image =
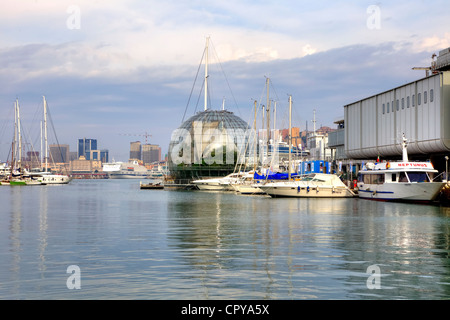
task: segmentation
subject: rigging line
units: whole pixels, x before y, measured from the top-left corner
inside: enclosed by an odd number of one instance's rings
[[[235,97],[231,89],[231,87],[229,83],[228,79],[225,73],[224,69],[216,51],[215,46],[212,44],[213,50],[216,57],[221,70],[225,78],[225,80],[232,96],[235,104],[238,111],[238,114],[241,116],[240,110]],[[210,42],[212,43],[212,41]]]
[[[14,117],[13,113],[14,109],[12,108],[10,108],[8,113],[3,122],[2,126],[0,130],[0,139],[5,135],[7,130],[10,130],[10,125],[11,121],[10,119]]]
[[[182,120],[182,124],[184,121],[185,117],[192,95],[199,73],[202,63],[204,56],[205,56],[206,48],[205,48],[202,55],[200,62],[198,67],[196,76],[194,80],[193,86],[192,86],[188,101],[186,105]]]
[[[63,155],[60,146],[56,133],[55,127],[54,127],[52,119],[48,105],[48,102],[47,104],[47,116],[53,130],[53,131],[57,145],[58,145],[58,149],[60,153],[61,159],[63,159]],[[67,162],[65,162],[64,165],[64,169],[66,170],[66,174],[68,174],[69,170],[67,168]],[[53,158],[52,156],[52,160],[53,162]],[[65,159],[66,161],[68,160],[66,159]]]
[[[199,105],[200,100],[202,96],[202,92],[204,87],[205,82],[203,81],[201,89],[200,89],[197,101],[196,106],[194,110],[194,114],[196,113],[198,105]]]

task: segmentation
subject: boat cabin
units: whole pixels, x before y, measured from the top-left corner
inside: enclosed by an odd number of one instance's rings
[[[396,183],[402,182],[407,183],[412,183],[433,182],[434,174],[438,171],[433,168],[432,163],[424,162],[398,162],[392,163],[387,162],[383,163],[376,163],[378,164],[368,163],[363,170],[358,173],[358,182],[366,184],[373,184]]]

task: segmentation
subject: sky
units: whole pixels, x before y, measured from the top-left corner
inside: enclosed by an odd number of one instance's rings
[[[293,126],[312,130],[314,109],[317,127],[323,125],[334,127],[334,121],[343,118],[344,105],[423,77],[426,73],[411,68],[429,66],[432,54],[450,46],[450,5],[447,0],[388,1],[267,1],[230,0],[226,1],[156,1],[18,0],[12,1],[0,0],[0,160],[6,161],[11,144],[14,100],[19,99],[22,123],[38,151],[38,123],[44,95],[47,101],[57,142],[70,145],[71,151],[76,151],[77,138],[97,139],[99,149],[109,149],[110,160],[127,161],[131,141],[138,141],[161,145],[163,154],[167,153],[171,133],[187,118],[203,110],[202,85],[204,74],[201,63],[207,37],[210,37],[208,82],[210,109],[221,109],[223,102],[226,109],[252,124],[254,99],[265,105],[265,81],[270,78],[270,99],[277,103],[277,127],[287,128],[288,95],[293,99]]]

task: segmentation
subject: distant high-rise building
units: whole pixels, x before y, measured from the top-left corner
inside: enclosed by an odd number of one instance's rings
[[[90,154],[89,156],[89,160],[100,160],[100,150],[91,150],[89,154]]]
[[[88,139],[84,138],[82,139],[78,139],[78,159],[80,156],[84,156],[87,160],[91,160],[90,156],[91,152],[91,150],[97,150],[97,140],[95,139]]]
[[[141,142],[139,141],[135,141],[137,142],[131,142],[130,145],[130,160],[132,159],[137,160],[141,160]]]
[[[142,145],[142,160],[144,164],[149,164],[155,162],[159,162],[161,159],[161,148],[157,145],[146,144]]]
[[[67,163],[70,161],[69,154],[69,145],[63,144],[54,144],[49,146],[49,160],[53,163]]]
[[[77,153],[79,152],[75,151],[70,151],[69,154],[69,160],[72,161],[78,159]]]
[[[109,161],[109,150],[105,149],[104,149],[100,151],[100,160],[104,163],[110,162]]]

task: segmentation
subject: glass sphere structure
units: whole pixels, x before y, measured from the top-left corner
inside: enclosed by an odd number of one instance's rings
[[[205,110],[194,115],[187,120],[178,128],[172,134],[168,152],[168,167],[171,175],[176,183],[183,184],[187,184],[193,180],[211,177],[224,176],[234,171],[237,165],[245,163],[245,148],[249,135],[250,128],[248,124],[240,118],[231,112],[224,110]]]

